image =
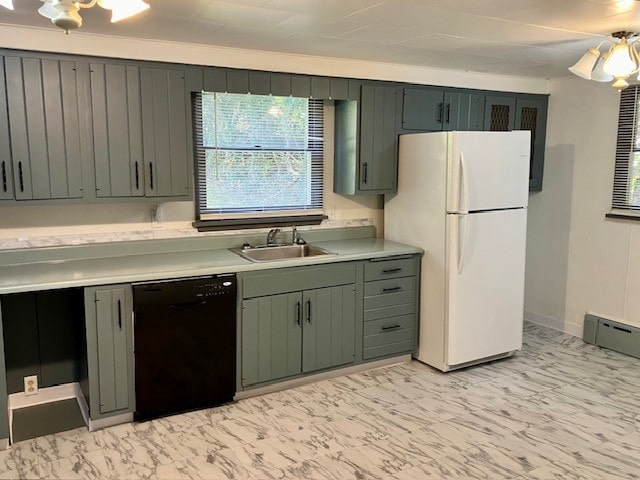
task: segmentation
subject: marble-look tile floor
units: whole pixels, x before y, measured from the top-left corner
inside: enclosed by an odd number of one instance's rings
[[[91,433],[81,429],[18,443],[0,454],[0,479],[36,478],[57,479],[341,479],[462,479],[567,480],[640,479],[640,360],[586,344],[576,337],[526,323],[524,349],[512,358],[447,374],[443,374],[416,361],[341,377],[245,400],[230,405],[137,424],[127,424]]]

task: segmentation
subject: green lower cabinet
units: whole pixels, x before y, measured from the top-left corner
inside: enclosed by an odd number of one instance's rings
[[[351,284],[247,299],[242,302],[242,387],[266,383],[302,374],[353,363],[355,350],[355,285]]]
[[[353,362],[355,350],[355,285],[347,285],[319,289],[303,292],[303,301],[305,308],[303,331],[302,368],[305,373],[337,366]]]
[[[300,353],[302,344],[301,314],[302,304],[301,293],[283,294],[249,299],[242,302],[242,385],[246,386],[265,382],[300,374],[302,361]]]
[[[93,420],[119,414],[133,412],[135,403],[133,375],[132,294],[130,284],[105,287],[93,287],[85,289],[85,299],[89,392],[89,401],[90,415]]]

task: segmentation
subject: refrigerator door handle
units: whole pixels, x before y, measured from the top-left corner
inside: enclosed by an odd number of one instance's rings
[[[468,240],[468,215],[460,215],[458,218],[459,223],[458,228],[458,243],[459,247],[458,254],[458,263],[457,270],[458,274],[461,274],[463,270],[466,257],[466,253]]]
[[[459,209],[460,207],[460,213],[468,214],[468,182],[466,165],[463,153],[460,151],[460,191],[461,195]]]

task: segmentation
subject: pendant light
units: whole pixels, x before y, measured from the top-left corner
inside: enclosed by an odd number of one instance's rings
[[[640,56],[637,33],[621,31],[612,33],[611,38],[602,42],[595,48],[590,48],[577,63],[568,69],[573,73],[583,79],[605,82],[613,81],[612,86],[620,91],[630,85],[626,79],[640,70]],[[603,54],[600,49],[605,45],[609,47]]]

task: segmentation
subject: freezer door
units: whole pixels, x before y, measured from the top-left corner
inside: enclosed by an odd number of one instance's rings
[[[445,362],[449,367],[520,349],[522,345],[526,227],[527,209],[517,209],[461,215],[447,215],[447,276],[445,342]]]
[[[511,132],[454,132],[450,134],[447,183],[447,213],[459,213],[519,207],[527,207],[528,198],[530,142],[530,131],[513,131]]]

